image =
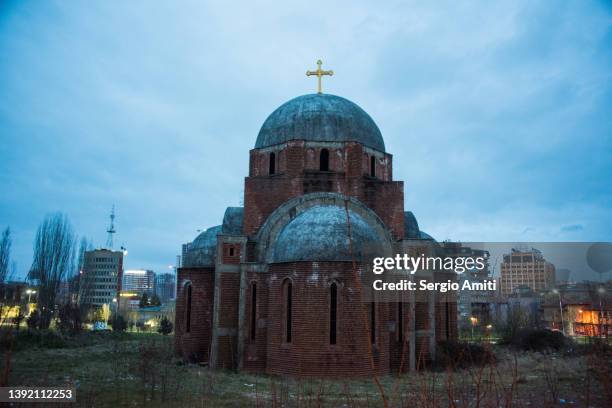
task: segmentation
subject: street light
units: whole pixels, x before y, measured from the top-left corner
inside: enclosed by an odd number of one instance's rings
[[[470,317],[471,325],[471,336],[472,342],[474,339],[474,328],[478,321],[478,320],[476,317],[472,316]]]
[[[559,299],[559,305],[561,317],[562,332],[565,336],[565,326],[563,316],[563,312],[561,295],[560,291],[556,290],[558,289],[553,289],[552,292],[558,295]]]
[[[36,290],[28,289],[26,290],[26,294],[28,294],[28,303],[31,303],[31,296],[32,294],[36,294]]]
[[[599,319],[600,331],[600,335],[603,339],[604,335],[604,326],[606,329],[606,337],[608,331],[607,324],[605,327],[603,324],[604,315],[603,310],[602,298],[606,291],[606,290],[603,286],[599,286],[597,290],[599,296],[600,314]]]

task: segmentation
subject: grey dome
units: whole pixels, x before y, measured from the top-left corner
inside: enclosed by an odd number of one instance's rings
[[[274,262],[309,261],[331,261],[335,260],[346,261],[351,260],[345,209],[337,206],[329,205],[316,205],[298,215],[283,228],[274,244]],[[367,245],[379,245],[382,241],[371,226],[359,215],[349,209],[349,215],[351,223],[351,233],[354,257],[357,261]]]
[[[404,239],[422,240],[426,240],[435,241],[433,237],[426,233],[420,230],[417,220],[413,213],[410,211],[404,211]]]
[[[369,115],[356,104],[344,98],[328,94],[308,94],[293,99],[285,103],[275,110],[265,121],[258,135],[255,148],[262,148],[293,140],[300,140],[330,142],[336,142],[355,141],[374,149],[384,152],[385,148],[383,139],[379,128]]]
[[[207,229],[199,234],[190,245],[188,251],[182,264],[186,267],[207,266],[213,266],[215,263],[217,240],[217,235],[222,232],[222,226],[218,225]]]
[[[406,211],[404,214],[404,239],[419,239],[419,234],[420,232],[417,220],[413,213],[410,211]]]
[[[242,233],[242,228],[244,212],[244,207],[227,207],[224,215],[222,227],[222,233],[227,234],[238,235]]]

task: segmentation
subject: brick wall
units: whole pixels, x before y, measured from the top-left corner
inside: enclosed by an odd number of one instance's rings
[[[373,354],[376,367],[373,371],[368,354],[368,345],[369,339],[364,323],[364,304],[355,288],[351,262],[294,262],[271,265],[269,269],[270,284],[268,297],[267,342],[267,364],[266,369],[268,373],[281,375],[326,377],[369,376],[374,371],[380,374],[389,373],[389,340],[388,323],[389,317],[387,305],[383,303],[377,304],[376,333],[376,343]],[[283,298],[281,289],[283,281],[288,278],[292,281],[292,341],[289,345],[283,341]],[[337,344],[330,345],[329,309],[330,295],[329,285],[333,279],[339,283],[338,296]]]
[[[218,319],[220,334],[218,337],[218,342],[217,367],[224,368],[236,368],[237,364],[237,340],[238,318],[239,299],[240,287],[240,273],[232,272],[219,273],[219,313]]]
[[[391,155],[370,151],[366,152],[364,147],[357,143],[346,143],[343,148],[305,146],[303,142],[292,142],[274,151],[277,161],[275,175],[269,175],[269,164],[271,149],[250,151],[250,174],[245,180],[245,209],[243,233],[250,236],[255,234],[274,210],[289,199],[312,192],[334,192],[353,196],[363,202],[375,212],[391,230],[396,239],[403,237],[404,227],[403,219],[404,203],[403,181],[393,182],[391,178],[392,170]],[[322,148],[327,148],[329,152],[329,171],[319,172],[319,156]],[[376,159],[376,178],[369,176],[369,158],[373,154]]]
[[[250,273],[247,273],[247,286],[245,308],[245,344],[243,362],[243,368],[248,371],[261,372],[265,371],[266,367],[267,333],[268,313],[268,290],[267,275],[259,273]],[[255,310],[255,320],[252,319],[253,310],[252,305],[253,283],[257,289],[255,299],[257,304]],[[255,331],[252,334],[253,322]],[[251,337],[254,333],[254,338]]]
[[[196,362],[208,361],[212,334],[212,319],[214,288],[214,268],[178,268],[178,287],[176,305],[175,332],[175,351],[185,359]],[[187,296],[186,285],[189,281],[192,286],[191,323],[190,332],[186,332]]]

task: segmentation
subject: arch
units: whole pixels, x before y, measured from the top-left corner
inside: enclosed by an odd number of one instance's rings
[[[372,345],[376,345],[376,303],[374,302],[370,302],[369,308],[370,320],[370,341]]]
[[[256,338],[257,326],[257,283],[252,281],[251,286],[251,305],[250,314],[251,312],[250,319],[250,338],[253,342]]]
[[[271,152],[269,155],[269,175],[274,175],[276,171],[276,156],[274,152]]]
[[[292,334],[293,301],[293,287],[291,279],[286,278],[283,282],[281,288],[282,292],[281,296],[282,302],[282,335],[283,343],[292,343]]]
[[[383,246],[390,253],[393,240],[389,230],[376,213],[356,198],[343,195],[338,193],[326,192],[316,192],[307,194],[290,199],[278,207],[267,219],[258,232],[256,240],[257,244],[256,251],[258,261],[265,263],[273,263],[274,246],[273,244],[285,225],[298,215],[312,207],[318,205],[333,205],[344,207],[347,197],[349,210],[354,212],[364,218],[375,231],[384,241]]]
[[[192,304],[192,286],[191,282],[187,282],[185,286],[186,292],[187,292],[186,297],[186,309],[185,318],[186,326],[185,332],[187,333],[191,332],[191,326]]]
[[[331,345],[337,344],[337,337],[338,315],[338,285],[336,282],[332,282],[330,286],[330,293],[329,316],[329,332],[330,336],[329,340]]]
[[[323,171],[329,171],[329,150],[325,148],[322,148],[320,152],[319,165],[320,169],[318,170]]]
[[[404,341],[404,303],[400,301],[401,302],[397,302],[397,339],[399,343],[403,343]]]
[[[370,157],[370,176],[372,177],[376,177],[376,159],[374,155],[373,155],[371,156]]]

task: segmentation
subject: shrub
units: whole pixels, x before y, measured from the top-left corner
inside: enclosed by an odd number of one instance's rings
[[[444,369],[451,367],[452,369],[466,368],[474,365],[479,366],[495,362],[495,356],[490,350],[482,345],[464,342],[450,341],[444,341],[437,344],[436,357],[433,363],[433,368]]]
[[[127,328],[127,323],[125,319],[120,315],[116,315],[112,322],[112,328],[114,332],[124,332]]]
[[[158,329],[158,332],[164,335],[170,334],[171,333],[173,329],[173,325],[171,321],[165,316],[161,319]]]
[[[560,332],[543,329],[523,329],[518,331],[512,339],[508,343],[511,345],[526,351],[537,351],[560,350],[571,342]]]
[[[40,314],[37,310],[32,311],[27,319],[27,325],[29,329],[34,329],[39,326],[40,318]]]
[[[27,331],[21,331],[16,334],[14,338],[14,346],[15,350],[21,350],[35,347],[38,348],[46,348],[55,349],[69,347],[65,337],[61,335],[61,334],[51,330],[29,330]]]

